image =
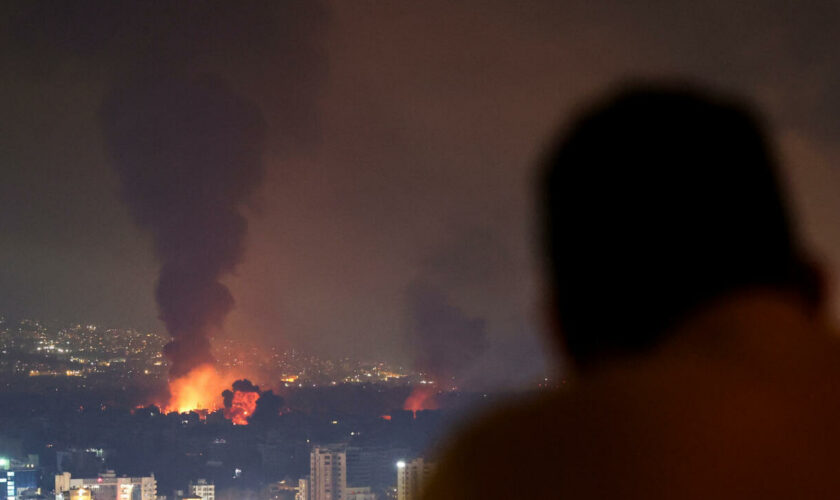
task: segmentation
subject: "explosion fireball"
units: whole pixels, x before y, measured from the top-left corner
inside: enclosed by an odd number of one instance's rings
[[[244,391],[234,391],[230,408],[225,408],[224,413],[225,417],[232,421],[233,425],[247,425],[249,417],[254,414],[258,400],[260,396],[259,392]]]
[[[232,390],[225,390],[222,394],[224,405],[224,416],[233,422],[234,425],[248,425],[250,418],[254,415],[257,408],[257,404],[263,395],[271,393],[271,391],[266,391],[266,393],[261,393],[260,388],[247,379],[241,379],[233,382],[232,386]]]

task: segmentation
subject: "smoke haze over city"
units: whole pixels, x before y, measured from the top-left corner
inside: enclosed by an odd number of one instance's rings
[[[515,385],[543,373],[546,345],[539,336],[543,324],[533,222],[534,166],[559,119],[621,78],[664,76],[695,79],[750,97],[765,111],[778,142],[801,223],[833,278],[840,274],[840,227],[833,222],[840,209],[837,143],[840,71],[836,52],[840,11],[831,1],[799,9],[795,4],[712,1],[687,7],[665,2],[604,2],[597,5],[565,2],[256,2],[246,9],[223,7],[199,11],[187,4],[121,3],[120,7],[95,9],[69,2],[7,2],[2,8],[0,103],[4,118],[0,138],[0,309],[11,315],[164,331],[169,313],[154,301],[162,250],[149,224],[137,224],[137,204],[127,203],[104,115],[115,92],[136,103],[155,85],[167,87],[173,75],[208,82],[254,107],[265,123],[260,172],[231,204],[244,218],[241,254],[219,266],[215,275],[230,292],[230,314],[219,317],[218,337],[245,338],[267,346],[298,347],[325,356],[346,355],[424,365],[441,357],[415,351],[435,344],[417,340],[418,326],[445,322],[465,326],[467,361],[457,375],[469,381]]]

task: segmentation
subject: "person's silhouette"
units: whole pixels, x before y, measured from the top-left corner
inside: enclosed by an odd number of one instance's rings
[[[425,493],[428,499],[564,498],[827,498],[840,494],[840,350],[822,316],[823,294],[820,279],[804,253],[787,213],[775,163],[757,119],[742,105],[723,97],[678,87],[626,88],[583,114],[548,157],[542,188],[551,321],[571,366],[569,390],[503,410],[468,425],[445,452]]]

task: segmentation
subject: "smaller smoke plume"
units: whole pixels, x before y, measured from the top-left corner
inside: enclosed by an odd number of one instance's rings
[[[252,416],[248,419],[249,423],[258,424],[269,424],[277,418],[282,412],[285,402],[281,396],[275,394],[270,389],[261,393],[260,397],[256,402],[256,407]]]
[[[450,303],[442,291],[437,288],[417,281],[410,286],[407,293],[410,327],[410,341],[415,357],[415,367],[433,378],[441,385],[450,385],[487,347],[487,334],[485,320],[467,317],[460,309]]]

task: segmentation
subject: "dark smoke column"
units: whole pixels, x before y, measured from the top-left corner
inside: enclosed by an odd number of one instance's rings
[[[260,111],[251,103],[230,91],[221,81],[207,77],[198,79],[174,77],[118,85],[103,104],[102,119],[107,148],[121,182],[123,196],[138,224],[152,233],[156,253],[161,265],[156,291],[160,315],[173,340],[164,349],[171,364],[170,379],[178,378],[200,365],[213,362],[208,335],[215,328],[221,327],[224,319],[234,306],[234,299],[220,278],[233,271],[242,258],[247,225],[240,209],[260,183],[263,175],[262,155],[265,127]]]

